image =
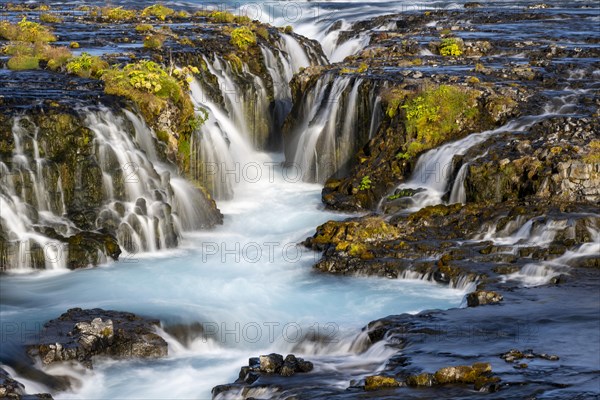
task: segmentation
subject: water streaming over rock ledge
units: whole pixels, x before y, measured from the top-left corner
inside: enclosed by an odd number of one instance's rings
[[[168,76],[188,65],[189,85],[179,77],[189,107],[175,107],[183,98],[160,97],[170,106],[155,115],[135,96],[107,96],[100,81],[69,74],[44,52],[31,72],[0,70],[0,263],[0,312],[3,368],[26,385],[26,392],[51,392],[57,398],[210,398],[233,398],[255,397],[346,398],[367,397],[446,398],[512,398],[597,395],[597,294],[600,236],[600,166],[598,158],[598,33],[589,28],[597,21],[596,10],[583,2],[538,4],[528,2],[407,5],[401,2],[299,2],[303,16],[292,22],[277,16],[278,7],[256,19],[276,21],[277,28],[240,15],[201,10],[198,3],[179,4],[184,13],[153,6],[146,14],[124,9],[58,9],[64,23],[50,22],[61,43],[81,41],[82,47],[112,64],[152,58]],[[148,332],[148,348],[129,352],[151,356],[135,360],[89,359],[90,351],[116,356],[89,344],[110,343],[116,334],[107,318],[138,318],[116,312],[70,310],[91,316],[58,343],[36,343],[41,325],[74,307],[122,310],[157,319],[156,334]],[[315,368],[295,376],[256,370],[254,357],[275,352],[308,359]],[[33,5],[1,7],[11,21],[45,19]],[[174,119],[194,113],[207,121],[175,127]],[[38,350],[44,362],[32,364],[22,345]],[[80,364],[59,361],[77,358],[76,349],[57,345],[78,339]],[[39,51],[42,46],[24,45],[6,52]],[[15,34],[0,24],[0,39]],[[4,391],[7,374],[0,369],[0,389]],[[335,18],[309,14],[323,10]],[[100,26],[99,34],[81,35]],[[563,22],[574,29],[556,29]]]

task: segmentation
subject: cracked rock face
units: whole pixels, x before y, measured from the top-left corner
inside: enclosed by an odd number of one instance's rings
[[[158,324],[157,320],[146,319],[131,313],[97,309],[85,310],[76,308],[69,310],[58,318],[46,323],[37,343],[30,345],[28,349],[29,354],[34,358],[39,357],[44,365],[49,365],[56,362],[67,361],[76,361],[88,368],[92,368],[92,357],[100,355],[116,358],[159,358],[167,355],[167,344],[164,339],[155,333],[155,328]]]

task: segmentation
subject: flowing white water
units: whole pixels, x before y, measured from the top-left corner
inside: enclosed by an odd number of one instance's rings
[[[84,175],[90,172],[80,165],[73,166],[74,185],[98,185],[102,198],[88,207],[100,207],[96,227],[114,231],[123,249],[130,253],[154,251],[175,246],[182,231],[199,229],[210,224],[210,216],[206,213],[210,208],[209,201],[188,183],[172,174],[173,170],[158,161],[154,147],[154,134],[136,115],[125,110],[122,116],[103,108],[103,110],[79,110],[85,119],[84,124],[92,131],[94,153],[101,177],[97,183],[84,179]],[[68,260],[68,245],[39,233],[40,227],[50,227],[67,238],[80,230],[67,216],[63,181],[69,177],[55,165],[39,155],[49,153],[43,147],[49,145],[47,137],[39,138],[39,128],[26,118],[16,118],[12,129],[15,145],[10,166],[0,161],[0,218],[3,232],[7,232],[8,243],[0,253],[0,269],[25,271],[31,268],[66,269]]]
[[[0,317],[3,322],[33,325],[57,316],[70,307],[96,307],[126,310],[160,318],[164,325],[201,323],[217,332],[210,337],[199,336],[184,345],[169,337],[170,356],[160,361],[98,361],[93,371],[76,371],[64,366],[51,369],[52,373],[79,376],[82,384],[72,392],[55,394],[55,398],[208,398],[213,385],[234,381],[240,368],[249,357],[272,352],[293,352],[315,362],[315,373],[326,375],[335,369],[348,379],[335,383],[341,387],[353,378],[358,378],[379,368],[391,351],[381,343],[364,352],[364,339],[356,335],[367,321],[390,314],[418,311],[422,309],[457,307],[465,292],[422,281],[373,278],[350,279],[314,273],[311,267],[319,255],[295,245],[313,232],[315,226],[329,219],[338,219],[346,216],[323,211],[320,202],[320,185],[298,183],[290,171],[273,167],[272,174],[264,173],[259,182],[240,184],[233,201],[220,203],[226,223],[214,230],[187,234],[179,249],[125,260],[107,266],[59,275],[45,273],[29,276],[5,276],[0,282]],[[321,341],[309,340],[316,332],[322,337]]]
[[[301,172],[304,180],[314,182],[324,182],[335,173],[340,171],[350,161],[361,144],[365,142],[379,126],[380,113],[377,107],[381,100],[375,93],[378,88],[372,88],[370,93],[360,94],[363,82],[363,78],[328,74],[320,78],[303,96],[302,105],[295,123],[291,130],[290,139],[286,146],[289,162],[293,163]],[[367,108],[363,103],[364,95],[371,99]],[[361,118],[369,118],[369,125],[362,123]]]
[[[556,98],[546,105],[542,114],[535,116],[527,116],[512,120],[499,128],[469,135],[462,139],[442,145],[419,156],[414,170],[409,180],[399,185],[390,195],[393,195],[396,190],[418,190],[415,194],[408,198],[402,198],[407,211],[416,211],[424,207],[443,203],[443,197],[449,192],[450,196],[448,204],[459,202],[463,203],[467,201],[464,184],[468,171],[468,163],[463,164],[453,179],[454,158],[465,154],[472,147],[483,142],[491,136],[507,132],[524,132],[537,122],[550,116],[563,115],[573,111],[573,95],[569,94],[565,96]],[[379,210],[385,203],[386,195],[379,204]]]
[[[576,259],[588,256],[597,256],[600,252],[600,231],[593,228],[588,228],[592,236],[592,241],[583,244],[576,249],[567,251],[561,256],[551,260],[547,261],[526,264],[519,271],[509,275],[505,278],[508,280],[515,280],[519,281],[525,286],[535,286],[548,283],[552,278],[558,276],[563,273],[568,273],[570,268],[570,263]]]

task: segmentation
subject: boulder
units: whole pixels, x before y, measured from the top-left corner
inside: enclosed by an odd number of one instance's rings
[[[98,309],[87,309],[75,308],[69,310],[58,318],[47,322],[36,343],[28,346],[28,352],[32,357],[40,359],[45,366],[62,361],[76,361],[88,368],[92,368],[93,357],[100,355],[115,358],[161,358],[167,355],[167,344],[164,339],[155,333],[155,328],[160,323],[156,320],[146,319],[131,313]]]

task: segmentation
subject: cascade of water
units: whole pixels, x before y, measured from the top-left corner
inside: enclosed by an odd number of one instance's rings
[[[323,182],[335,173],[341,172],[361,145],[365,143],[378,127],[380,115],[379,109],[380,99],[377,94],[378,88],[371,87],[368,91],[362,90],[364,81],[361,77],[328,75],[322,77],[308,90],[302,94],[302,106],[298,108],[294,126],[290,130],[289,138],[286,147],[287,162],[292,162],[301,172],[304,180],[308,181]],[[360,123],[361,118],[370,118],[369,124]]]
[[[101,179],[97,182],[100,195],[96,226],[114,232],[121,246],[130,253],[157,250],[175,246],[181,231],[201,228],[211,224],[210,210],[212,206],[207,198],[180,178],[171,178],[172,171],[164,164],[158,162],[154,145],[155,137],[149,128],[133,113],[126,111],[120,116],[106,109],[95,111],[85,110],[78,111],[85,119],[84,124],[93,134],[93,151]],[[3,269],[45,268],[49,269],[66,268],[68,260],[68,244],[47,237],[43,229],[50,228],[66,238],[78,233],[80,228],[67,217],[72,206],[65,203],[64,174],[54,163],[43,158],[47,141],[38,139],[40,128],[26,118],[15,118],[12,131],[15,139],[15,146],[10,164],[0,163],[2,178],[0,185],[0,215],[4,234],[0,256]],[[74,166],[72,172],[77,185],[82,183],[82,166]],[[82,197],[70,202],[88,201]],[[133,132],[126,128],[133,127]]]
[[[597,256],[600,252],[600,231],[591,227],[587,227],[592,237],[592,241],[584,243],[574,250],[569,250],[559,257],[552,260],[539,263],[533,263],[527,264],[521,268],[521,270],[510,275],[506,279],[522,281],[525,286],[534,286],[548,283],[554,277],[559,275],[563,272],[568,272],[571,262],[579,258],[590,256]]]

